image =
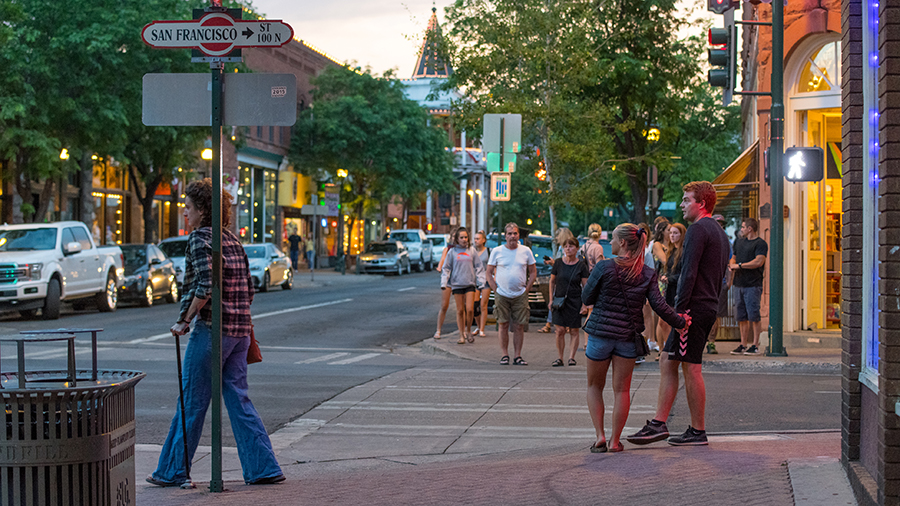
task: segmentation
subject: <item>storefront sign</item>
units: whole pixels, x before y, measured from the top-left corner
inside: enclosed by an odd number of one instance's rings
[[[822,180],[824,176],[824,153],[822,149],[818,147],[805,147],[799,148],[793,147],[785,150],[784,159],[784,172],[786,180],[793,182],[816,182]]]

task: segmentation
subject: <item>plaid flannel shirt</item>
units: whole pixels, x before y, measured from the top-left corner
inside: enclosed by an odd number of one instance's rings
[[[229,230],[223,230],[222,243],[222,335],[232,337],[245,337],[251,334],[251,318],[250,307],[254,293],[253,283],[249,271],[249,263],[242,245],[235,235]],[[193,231],[189,236],[185,257],[185,269],[183,285],[183,298],[181,304],[181,319],[185,318],[193,298],[211,298],[211,289],[212,231],[210,227],[203,227]],[[211,304],[206,304],[200,310],[199,317],[210,324],[212,319]]]

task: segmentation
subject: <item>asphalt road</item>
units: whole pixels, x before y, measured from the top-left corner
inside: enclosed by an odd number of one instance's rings
[[[248,367],[252,398],[270,433],[322,402],[349,388],[396,371],[436,360],[430,357],[401,353],[406,346],[433,334],[438,295],[438,273],[414,273],[402,276],[346,276],[342,279],[319,274],[316,281],[320,286],[323,281],[329,286],[306,287],[298,286],[288,292],[277,288],[267,293],[256,293],[252,307],[256,335],[265,361]],[[99,313],[94,310],[75,311],[66,305],[58,321],[23,320],[13,313],[0,318],[0,334],[12,334],[24,330],[97,327],[104,329],[99,338],[99,365],[101,369],[138,370],[148,374],[136,387],[137,443],[161,443],[165,436],[177,401],[177,390],[174,342],[167,330],[178,317],[178,306],[159,300],[152,308],[122,305],[115,313]],[[50,344],[27,349],[28,369],[55,369],[64,367],[64,349]],[[79,368],[90,366],[89,340],[79,340],[76,347]],[[14,348],[9,345],[4,347],[2,370],[14,370]],[[225,421],[224,445],[233,445],[229,426]],[[299,273],[297,285],[308,284],[309,273]],[[208,426],[201,444],[209,444]],[[188,340],[182,339],[182,354]],[[446,332],[454,320],[450,317]]]

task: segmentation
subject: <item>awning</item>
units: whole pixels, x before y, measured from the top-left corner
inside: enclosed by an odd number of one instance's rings
[[[758,164],[759,140],[757,140],[729,165],[712,183],[717,192],[716,214],[721,214],[728,219],[740,220],[747,217],[757,217],[759,197]]]

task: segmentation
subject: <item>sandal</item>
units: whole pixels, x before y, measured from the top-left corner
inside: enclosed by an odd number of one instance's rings
[[[576,363],[575,359],[569,359],[568,362],[568,366],[575,366],[576,364]]]
[[[469,334],[471,335],[466,336],[466,339],[468,343],[473,343],[475,342],[474,335],[473,335]]]
[[[465,344],[466,342],[466,338],[463,334],[457,342],[457,344]]]
[[[552,331],[552,326],[549,322],[545,324],[545,326],[537,330],[537,332],[542,333],[551,333]]]
[[[514,359],[513,364],[515,365],[526,366],[529,364],[520,356]]]
[[[510,361],[510,358],[507,354],[500,359],[500,365],[509,365]]]
[[[561,359],[557,359],[550,365],[553,367],[560,367],[564,365],[562,360]]]
[[[483,330],[479,330],[478,332],[478,336],[481,337],[486,337],[486,335]]]
[[[590,450],[591,453],[604,453],[608,451],[606,441],[603,441],[599,443],[595,443],[591,445]]]
[[[624,450],[624,446],[621,442],[616,446],[609,446],[608,449],[609,452],[621,452]]]
[[[441,338],[441,334],[438,330],[433,336],[433,339],[436,340],[440,340]]]

